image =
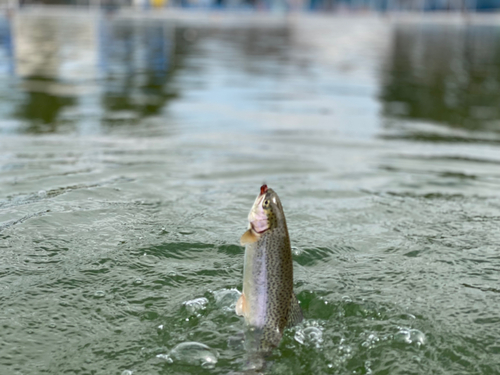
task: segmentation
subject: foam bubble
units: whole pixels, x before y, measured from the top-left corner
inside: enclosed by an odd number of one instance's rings
[[[313,346],[319,348],[323,341],[322,334],[323,334],[322,330],[318,327],[310,326],[312,327],[307,327],[302,329],[298,329],[294,336],[295,340],[304,345]]]
[[[370,334],[365,341],[361,344],[362,346],[370,349],[376,346],[377,344],[380,340],[380,338],[374,334]]]
[[[208,299],[203,297],[199,298],[198,298],[184,302],[183,304],[188,312],[192,314],[198,313],[200,311],[205,309],[207,304],[208,304]]]
[[[170,351],[169,354],[160,354],[156,357],[163,359],[169,363],[175,362],[181,364],[200,366],[207,369],[214,368],[218,360],[218,353],[206,345],[198,342],[184,342],[179,344]]]
[[[96,291],[94,294],[94,297],[97,298],[102,298],[106,296],[106,293],[104,291],[98,290],[100,291]]]
[[[425,341],[425,334],[417,329],[402,328],[395,334],[394,338],[396,341],[405,343],[410,344],[414,343],[418,346],[423,345]]]

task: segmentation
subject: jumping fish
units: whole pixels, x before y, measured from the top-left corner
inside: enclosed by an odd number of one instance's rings
[[[240,240],[241,244],[246,246],[245,250],[243,284],[243,291],[236,305],[236,314],[243,316],[249,329],[259,336],[253,338],[253,350],[267,356],[280,342],[285,328],[295,325],[302,321],[303,315],[299,304],[293,290],[293,268],[291,246],[283,208],[278,195],[264,184],[248,215],[249,227]]]

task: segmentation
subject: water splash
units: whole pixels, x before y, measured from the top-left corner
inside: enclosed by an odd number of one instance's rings
[[[206,309],[206,307],[208,303],[208,299],[203,297],[199,298],[198,298],[184,302],[183,304],[188,312],[192,314],[197,314],[198,316],[200,311]]]
[[[234,311],[235,306],[237,301],[241,294],[237,289],[231,288],[233,289],[225,289],[214,291],[213,293],[217,306],[226,310]]]
[[[156,357],[164,360],[168,363],[177,363],[187,365],[200,366],[207,369],[214,368],[218,361],[219,353],[204,344],[196,342],[182,342],[175,347],[167,354],[158,354]]]
[[[360,345],[369,349],[374,348],[380,340],[380,338],[376,335],[372,333],[367,338],[367,339]]]
[[[311,346],[319,349],[324,340],[323,339],[323,332],[321,328],[316,326],[308,326],[310,327],[296,329],[297,330],[293,338],[298,342],[303,345]]]
[[[402,328],[395,334],[394,338],[397,342],[401,342],[409,344],[415,344],[419,347],[425,343],[425,334],[417,329]]]

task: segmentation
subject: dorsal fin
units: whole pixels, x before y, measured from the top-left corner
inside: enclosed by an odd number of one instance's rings
[[[298,324],[299,323],[303,320],[303,314],[300,306],[297,299],[296,295],[292,292],[291,301],[287,322],[287,327],[291,327]]]

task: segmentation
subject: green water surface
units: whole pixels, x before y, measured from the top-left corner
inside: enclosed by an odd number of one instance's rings
[[[0,374],[226,374],[241,371],[244,352],[241,337],[243,322],[233,311],[242,284],[243,250],[238,240],[247,227],[246,216],[263,181],[279,193],[288,221],[294,256],[295,289],[306,318],[301,325],[289,330],[269,361],[268,374],[500,374],[500,28],[486,25],[395,23],[386,18],[362,16],[267,18],[261,21],[242,15],[175,21],[121,16],[70,15],[51,17],[22,12],[0,22]]]

